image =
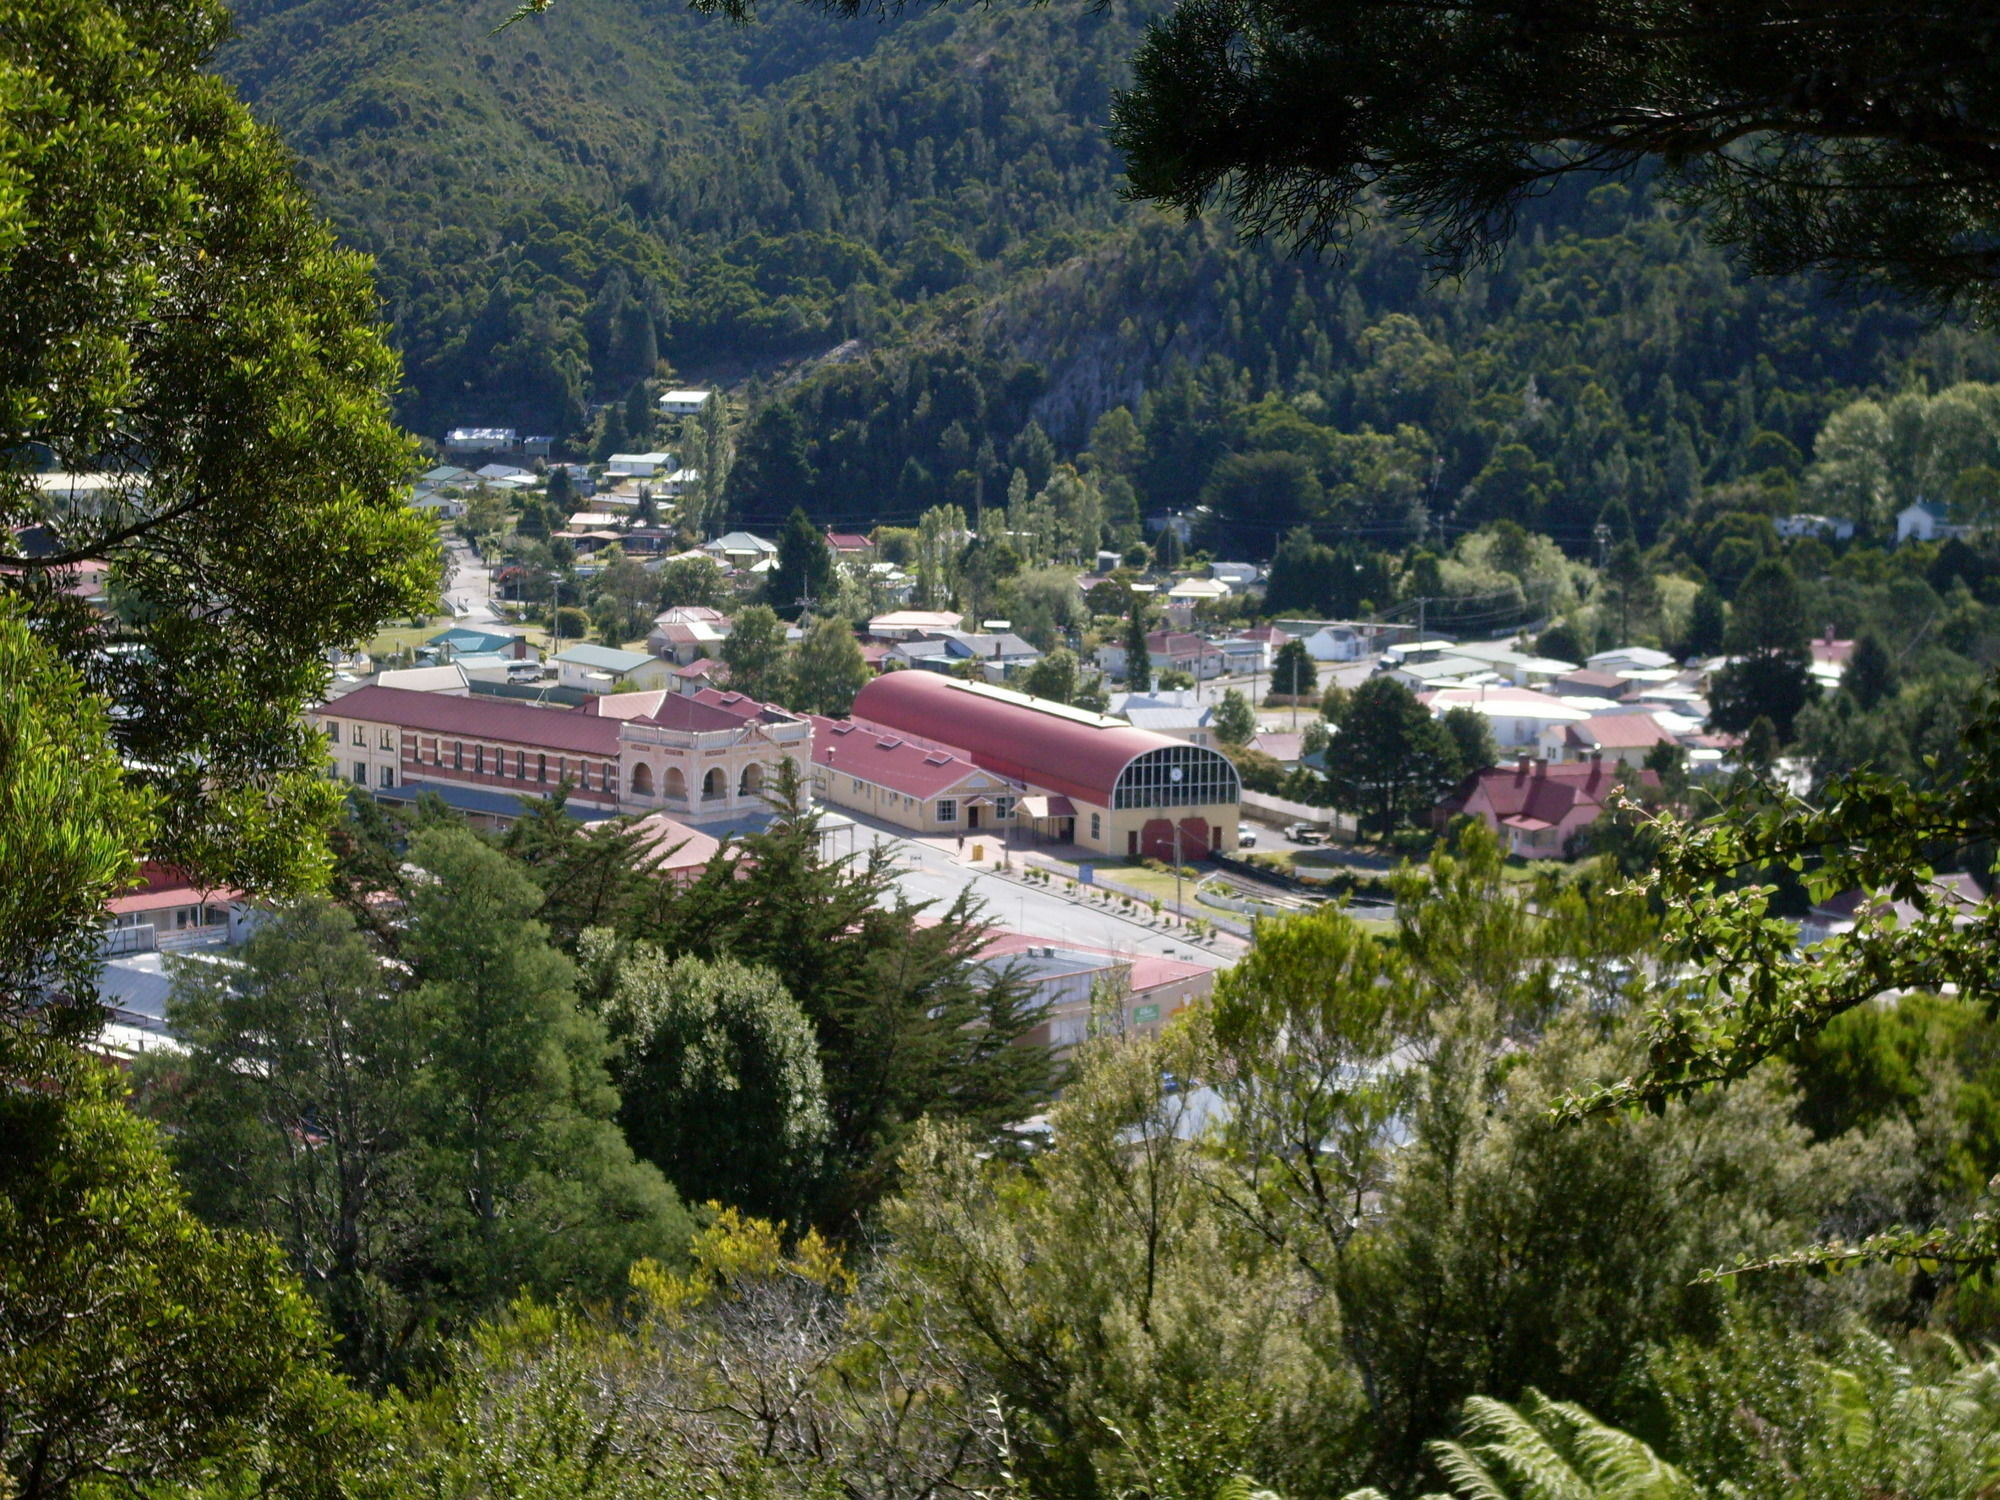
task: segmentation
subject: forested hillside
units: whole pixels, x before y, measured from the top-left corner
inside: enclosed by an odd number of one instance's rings
[[[1034,267],[1058,262],[1119,219],[1112,159],[1100,131],[1112,78],[1137,34],[1131,21],[1082,14],[1080,7],[844,25],[782,11],[748,28],[696,16],[663,0],[613,0],[561,8],[490,35],[508,5],[355,6],[324,0],[283,7],[250,2],[225,65],[248,99],[305,157],[305,174],[348,236],[378,255],[389,314],[409,362],[408,421],[425,432],[453,420],[502,420],[574,434],[590,401],[617,398],[663,356],[688,374],[732,376],[784,357],[818,353],[852,336],[880,344],[927,320],[933,301],[973,298]]]
[[[501,422],[581,441],[593,411],[668,364],[682,378],[740,383],[758,406],[729,498],[738,520],[773,525],[801,498],[826,521],[910,521],[931,504],[1000,504],[1017,469],[1039,490],[1051,463],[1078,455],[1099,415],[1125,404],[1144,429],[1128,480],[1147,511],[1216,501],[1223,545],[1266,555],[1294,521],[1396,545],[1431,527],[1513,517],[1581,551],[1609,501],[1621,501],[1646,541],[1703,486],[1801,466],[1826,415],[1861,393],[2000,373],[1992,345],[1875,299],[1831,301],[1806,282],[1752,281],[1661,210],[1644,182],[1567,192],[1540,204],[1522,241],[1492,268],[1437,286],[1399,223],[1377,225],[1338,264],[1238,242],[1222,223],[1182,226],[1119,201],[1119,164],[1101,128],[1140,19],[1063,5],[841,23],[783,6],[742,27],[653,0],[563,5],[493,34],[508,6],[249,3],[226,65],[252,104],[304,154],[306,175],[349,237],[377,254],[386,306],[409,368],[404,420],[429,435],[457,422]]]

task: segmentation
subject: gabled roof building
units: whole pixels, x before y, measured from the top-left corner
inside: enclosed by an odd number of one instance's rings
[[[488,826],[506,826],[521,815],[523,801],[567,788],[567,808],[585,821],[626,813],[666,812],[695,824],[762,818],[769,811],[762,795],[781,759],[793,759],[803,780],[807,775],[812,728],[804,718],[740,695],[707,688],[690,695],[663,690],[597,698],[570,712],[485,696],[463,698],[369,685],[318,707],[309,717],[328,736],[329,774],[388,800],[412,801],[428,790]]]
[[[1172,858],[1177,845],[1184,859],[1204,850],[1234,850],[1242,787],[1234,765],[1215,749],[1180,742],[1119,720],[996,687],[926,672],[902,671],[880,676],[861,688],[852,717],[940,748],[1024,789],[1016,810],[1037,835],[1107,854]]]
[[[1522,756],[1514,765],[1487,768],[1471,774],[1433,813],[1439,827],[1460,813],[1479,817],[1496,833],[1507,853],[1529,858],[1562,858],[1573,852],[1575,839],[1602,816],[1621,786],[1617,766],[1600,758],[1569,764],[1555,764]],[[1658,777],[1651,771],[1640,771],[1634,778],[1638,785],[1658,785]]]
[[[948,748],[905,737],[891,729],[859,720],[837,720],[813,715],[813,783],[816,799],[923,833],[960,833],[1003,830],[1012,824],[1016,801],[1025,789],[1008,778],[986,771]]]

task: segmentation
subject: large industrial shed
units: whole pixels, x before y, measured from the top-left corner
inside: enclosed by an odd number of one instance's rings
[[[1213,850],[1234,851],[1242,785],[1233,763],[1214,749],[1189,744],[1110,718],[992,686],[926,672],[902,671],[879,676],[864,687],[853,704],[853,719],[950,747],[975,765],[1021,784],[1026,792],[1015,804],[1018,823],[1048,837],[1114,856],[1140,855],[1172,861],[1177,849],[1183,861]]]

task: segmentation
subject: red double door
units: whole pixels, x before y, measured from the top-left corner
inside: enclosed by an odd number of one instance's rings
[[[1204,857],[1212,847],[1220,847],[1220,829],[1211,827],[1204,818],[1192,817],[1179,820],[1179,863],[1187,863]],[[1176,863],[1175,826],[1174,821],[1164,818],[1148,820],[1141,831],[1140,851],[1143,856],[1169,863]]]

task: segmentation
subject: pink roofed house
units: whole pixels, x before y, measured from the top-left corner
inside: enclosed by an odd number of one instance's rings
[[[727,681],[729,676],[727,665],[714,658],[701,657],[675,669],[671,674],[674,680],[673,691],[689,695],[697,694],[705,689]]]
[[[1265,730],[1258,733],[1250,740],[1248,748],[1269,756],[1287,769],[1296,768],[1303,753],[1303,733]]]
[[[1844,670],[1853,653],[1856,644],[1853,639],[1836,639],[1832,627],[1828,625],[1821,636],[1810,643],[1811,658],[1814,662]]]
[[[1568,857],[1576,837],[1596,823],[1610,806],[1622,787],[1615,764],[1596,758],[1577,763],[1555,764],[1522,756],[1514,765],[1486,768],[1471,775],[1435,809],[1434,820],[1439,826],[1460,813],[1478,817],[1499,837],[1507,853],[1525,858]],[[1648,769],[1631,778],[1639,785],[1658,786],[1658,776]]]
[[[837,559],[867,562],[875,560],[875,545],[865,534],[838,532],[829,530],[824,535],[825,542]]]

